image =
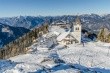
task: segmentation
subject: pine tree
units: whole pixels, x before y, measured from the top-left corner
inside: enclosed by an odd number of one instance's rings
[[[108,38],[109,32],[107,28],[104,28],[100,29],[98,36],[98,40],[102,41],[103,42],[108,42]]]
[[[110,43],[110,32],[107,37],[108,43]]]
[[[104,41],[104,28],[100,29],[98,36],[98,40],[102,41],[103,43]]]

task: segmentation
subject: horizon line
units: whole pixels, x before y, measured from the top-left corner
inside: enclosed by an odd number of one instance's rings
[[[76,13],[78,14],[65,14],[59,15],[61,14],[57,15],[21,15],[9,16],[0,16],[0,18],[8,18],[15,17],[26,16],[39,17],[51,17],[64,16],[75,16],[79,15],[77,16],[84,15],[90,15],[95,14],[100,16],[109,15],[110,13],[104,13],[100,14],[94,13],[88,13],[80,14]]]

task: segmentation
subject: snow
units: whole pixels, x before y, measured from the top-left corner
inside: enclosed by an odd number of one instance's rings
[[[35,43],[28,48],[31,48],[27,54],[24,54],[9,58],[9,59],[4,60],[0,60],[0,73],[97,73],[110,73],[110,43],[104,43],[99,41],[97,42],[91,42],[84,43],[84,48],[82,44],[75,44],[67,45],[66,49],[65,46],[60,44],[53,47],[51,49],[46,47],[41,47],[36,43]],[[55,29],[51,29],[55,31],[56,32],[61,33],[65,35],[61,28],[56,30]],[[61,39],[61,38],[62,37],[58,38]],[[64,37],[63,35],[62,38]],[[52,30],[51,32],[53,32]]]
[[[57,35],[58,37],[59,33],[55,31],[54,31],[53,33]]]
[[[7,28],[2,28],[2,32],[9,32],[11,31]]]
[[[23,73],[32,72],[41,73],[38,71],[42,71],[42,68],[44,68],[44,72],[46,70],[51,70],[52,73],[63,73],[61,72],[68,73],[77,73],[81,71],[85,72],[87,68],[87,72],[93,73],[91,72],[94,71],[94,70],[100,73],[100,72],[105,73],[110,73],[110,56],[109,52],[108,43],[102,43],[102,44],[98,42],[88,42],[90,43],[85,43],[85,47],[84,47],[81,45],[75,44],[77,45],[71,44],[73,45],[68,45],[68,47],[67,49],[62,46],[64,45],[59,45],[54,48],[54,49],[46,51],[37,51],[37,50],[33,52],[34,51],[32,51],[28,53],[23,55],[19,55],[14,57],[12,57],[6,60],[1,60],[0,63],[0,72],[7,73]],[[74,69],[69,65],[73,65],[75,67]],[[55,62],[58,60],[60,60],[58,59],[62,60],[62,61]],[[64,49],[59,49],[59,48],[63,48]],[[102,45],[103,44],[105,45]],[[65,62],[62,62],[63,61]]]
[[[38,47],[37,50],[42,51],[48,51],[50,49],[48,48],[44,48]]]
[[[66,31],[64,29],[59,27],[60,26],[52,26],[50,30],[50,32],[55,32],[62,33]]]
[[[80,64],[87,67],[99,67],[104,68],[106,65],[106,68],[110,68],[110,64],[108,64],[110,59],[109,57],[110,57],[109,55],[107,55],[109,49],[105,47],[101,48],[103,47],[94,46],[96,45],[93,43],[89,43],[84,45],[86,46],[84,47],[77,45],[78,46],[69,45],[69,48],[65,50],[65,49],[62,50],[58,52],[61,58],[67,62],[69,63]],[[73,57],[75,58],[72,58]]]

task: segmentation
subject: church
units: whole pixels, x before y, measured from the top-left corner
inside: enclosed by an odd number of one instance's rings
[[[73,23],[71,29],[68,31],[60,34],[57,38],[57,42],[60,44],[65,45],[77,43],[80,44],[81,42],[81,33],[82,27],[79,17],[77,17],[75,21],[75,23]]]

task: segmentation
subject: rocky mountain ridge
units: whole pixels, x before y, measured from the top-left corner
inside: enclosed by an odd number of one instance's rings
[[[1,24],[0,27],[0,47],[1,47],[16,39],[21,36],[30,31],[31,30],[21,27],[14,27],[0,23]]]
[[[16,17],[4,18],[0,18],[0,23],[6,24],[11,26],[18,27],[23,27],[29,29],[35,28],[36,27],[40,25],[46,23],[44,22],[48,22],[50,24],[58,22],[62,22],[60,21],[65,22],[71,24],[74,22],[77,16],[78,15],[64,15],[62,16],[36,16],[38,17],[32,16],[22,16]],[[83,26],[83,28],[85,28],[89,30],[98,30],[102,27],[104,27],[102,26],[109,28],[110,30],[110,14],[104,15],[103,16],[95,14],[82,14],[84,15],[79,15],[80,18]]]

